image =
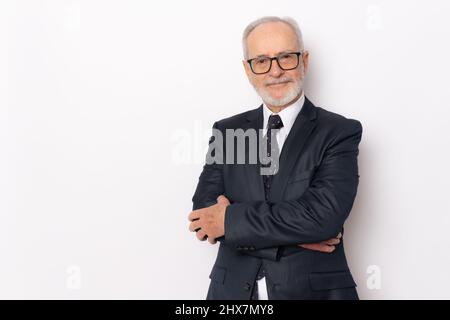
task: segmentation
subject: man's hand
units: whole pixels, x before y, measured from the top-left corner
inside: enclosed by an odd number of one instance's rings
[[[216,238],[220,237],[224,235],[225,214],[226,208],[230,203],[228,199],[222,195],[217,198],[217,204],[211,206],[206,208],[195,210],[190,213],[188,218],[191,222],[188,229],[192,232],[196,231],[196,235],[199,240],[203,241],[207,239],[212,244],[217,243]]]
[[[189,230],[196,233],[197,238],[201,241],[205,241],[207,239],[211,244],[215,244],[217,242],[215,239],[224,235],[225,212],[226,208],[230,203],[228,199],[222,195],[217,198],[217,204],[204,208],[192,211],[188,217],[191,222],[189,226]],[[339,244],[342,235],[340,232],[336,237],[322,242],[317,243],[299,244],[298,246],[311,250],[327,253],[332,253],[335,249],[335,245]]]
[[[335,245],[339,244],[341,239],[342,235],[340,232],[336,237],[319,243],[299,244],[298,246],[302,247],[306,249],[323,252],[326,253],[330,253],[334,251],[335,249]]]

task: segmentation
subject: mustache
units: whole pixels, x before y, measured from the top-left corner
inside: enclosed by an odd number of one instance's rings
[[[287,77],[283,77],[275,80],[269,80],[264,82],[265,87],[266,86],[270,85],[279,84],[283,83],[292,82],[292,79]]]

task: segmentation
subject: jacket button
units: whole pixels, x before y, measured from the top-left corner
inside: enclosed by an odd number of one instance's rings
[[[254,246],[250,246],[250,250],[255,250],[255,247]]]
[[[251,288],[251,284],[248,282],[246,282],[244,286],[244,290],[249,291]]]

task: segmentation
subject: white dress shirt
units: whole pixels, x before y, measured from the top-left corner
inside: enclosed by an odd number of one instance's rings
[[[263,129],[264,136],[267,133],[268,121],[270,115],[274,114],[278,114],[281,118],[283,125],[283,127],[277,132],[276,136],[279,148],[280,154],[283,147],[284,143],[287,138],[292,127],[299,113],[303,106],[305,99],[304,93],[302,93],[300,98],[296,102],[280,111],[279,113],[274,113],[267,107],[265,103],[263,105],[264,126]],[[258,284],[258,300],[268,300],[267,286],[266,284],[265,277],[261,278],[263,279],[257,280]]]

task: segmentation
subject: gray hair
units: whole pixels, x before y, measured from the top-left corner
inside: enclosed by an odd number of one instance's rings
[[[293,18],[289,17],[266,16],[258,19],[250,23],[245,29],[243,33],[242,40],[243,50],[245,59],[248,59],[248,54],[247,39],[250,33],[258,26],[265,23],[272,22],[281,22],[286,24],[290,26],[293,30],[297,36],[298,44],[300,50],[303,50],[304,48],[303,40],[301,31],[297,23]]]

